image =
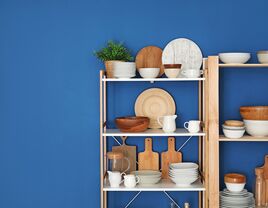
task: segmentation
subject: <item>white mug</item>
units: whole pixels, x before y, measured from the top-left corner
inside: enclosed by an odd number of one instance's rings
[[[175,131],[176,129],[176,124],[175,120],[177,117],[177,115],[169,115],[167,116],[162,116],[157,118],[157,120],[159,124],[162,128],[164,132],[169,133],[171,133]]]
[[[198,120],[190,120],[189,122],[185,122],[184,124],[184,128],[185,128],[191,133],[196,133],[200,131],[200,121]]]
[[[140,178],[137,176],[130,174],[129,175],[125,175],[124,178],[124,183],[125,187],[129,188],[133,188],[140,182]]]
[[[122,180],[122,175],[125,175],[125,173],[123,173],[121,174],[120,172],[116,171],[107,171],[109,176],[109,182],[111,187],[116,188],[120,186],[120,184],[125,180]]]
[[[195,69],[189,69],[181,71],[181,74],[186,77],[189,78],[196,78],[200,77],[203,73],[203,70]]]

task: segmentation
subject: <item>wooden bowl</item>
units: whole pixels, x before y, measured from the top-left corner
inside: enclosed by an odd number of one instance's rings
[[[244,126],[244,122],[237,120],[226,120],[224,124],[224,125],[234,127],[243,127]]]
[[[164,68],[166,69],[173,68],[180,69],[182,65],[183,64],[164,64]]]
[[[118,129],[123,132],[128,132],[132,133],[137,132],[143,132],[148,129],[149,124],[150,120],[148,117],[145,117],[139,116],[137,117],[119,117],[115,119],[115,122]]]
[[[268,106],[243,106],[241,107],[240,108],[240,113],[243,119],[246,120],[268,120]]]
[[[227,183],[246,183],[246,176],[242,175],[243,174],[231,173],[227,173],[229,174],[225,174],[224,178],[224,182]]]

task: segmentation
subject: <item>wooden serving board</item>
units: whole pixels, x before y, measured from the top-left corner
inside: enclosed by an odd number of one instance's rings
[[[173,137],[169,137],[168,140],[168,151],[164,152],[162,152],[161,157],[161,164],[162,174],[162,178],[170,178],[168,177],[169,165],[171,163],[177,163],[182,162],[182,154],[181,152],[177,152],[175,148],[175,138]]]
[[[265,155],[265,162],[263,168],[264,173],[263,171],[263,173],[265,185],[265,205],[267,205],[268,203],[268,155]]]
[[[149,46],[142,48],[138,53],[136,57],[136,64],[138,71],[139,69],[140,68],[160,68],[159,77],[164,73],[164,68],[162,64],[162,49],[158,47],[154,46]]]
[[[153,152],[152,147],[152,138],[146,138],[145,141],[145,151],[138,154],[138,169],[141,170],[159,170],[159,155],[157,152]]]
[[[127,137],[121,137],[123,144],[120,146],[113,146],[112,149],[113,152],[122,152],[125,157],[129,159],[130,165],[130,169],[125,173],[130,173],[131,171],[135,171],[136,169],[136,146],[132,146],[126,145],[125,141]],[[124,159],[123,166],[123,170],[126,170],[128,165],[127,161],[125,160]]]

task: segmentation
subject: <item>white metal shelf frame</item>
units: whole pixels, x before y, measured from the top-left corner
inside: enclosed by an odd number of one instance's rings
[[[170,79],[165,78],[147,79],[138,78],[130,79],[107,79],[105,76],[105,72],[101,70],[100,75],[100,161],[101,171],[100,175],[101,191],[101,208],[107,208],[107,197],[108,187],[106,187],[104,182],[106,170],[106,154],[107,150],[106,137],[111,136],[138,136],[136,135],[130,135],[120,132],[116,129],[107,129],[106,122],[106,99],[107,93],[106,89],[107,85],[106,82],[123,82],[128,81],[133,82],[148,81],[152,83],[158,81],[164,82],[168,82],[172,81],[175,82],[194,81],[199,83],[199,100],[198,104],[199,108],[199,119],[205,122],[205,126],[207,123],[205,120],[206,116],[205,110],[207,110],[207,106],[205,106],[206,97],[205,88],[206,84],[205,84],[207,73],[205,72],[203,78],[189,79],[182,78]],[[207,137],[206,133],[207,127],[204,127],[204,132],[200,132],[196,134],[191,134],[184,130],[179,129],[173,134],[167,134],[163,132],[147,132],[141,136],[187,136],[190,138],[182,146],[186,145],[186,144],[193,135],[199,137],[199,159],[200,171],[205,175],[202,178],[202,182],[195,184],[196,187],[189,188],[182,188],[174,187],[175,184],[169,184],[169,186],[164,186],[168,184],[165,180],[159,186],[159,191],[163,191],[167,197],[171,200],[172,199],[166,191],[199,191],[199,207],[205,207],[207,203],[207,197],[204,190],[207,188],[207,174],[204,172],[207,171],[205,158],[207,154],[206,152],[207,144]],[[138,189],[134,191],[139,191],[129,203],[130,204],[137,198],[141,191],[137,188]]]

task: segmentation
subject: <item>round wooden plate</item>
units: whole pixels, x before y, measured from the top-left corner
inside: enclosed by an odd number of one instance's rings
[[[160,71],[158,77],[162,76],[162,75],[164,72],[164,68],[162,64],[162,49],[158,47],[154,46],[149,46],[142,48],[138,53],[136,57],[136,65],[138,70],[141,68],[160,68]]]
[[[156,129],[161,128],[157,121],[157,118],[161,116],[168,115],[174,115],[176,111],[176,108],[174,100],[170,94],[164,90],[159,88],[151,88],[149,89],[144,91],[140,94],[136,100],[135,105],[135,112],[136,116],[145,116],[150,118],[150,121],[149,128]]]
[[[182,64],[182,69],[200,69],[202,64],[203,59],[201,50],[200,49],[197,44],[190,40],[185,38],[179,38],[174,40],[173,40],[167,44],[163,51],[162,58],[162,63],[165,64]]]

